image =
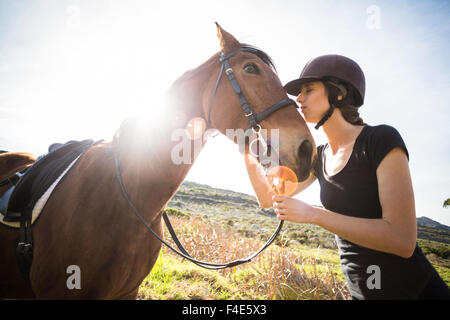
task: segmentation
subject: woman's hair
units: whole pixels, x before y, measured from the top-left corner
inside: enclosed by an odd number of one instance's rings
[[[347,91],[345,96],[342,100],[338,100],[338,96],[344,93],[335,85],[331,84],[326,80],[323,81],[329,101],[335,105],[335,107],[339,108],[345,120],[350,123],[354,125],[365,125],[363,120],[359,114],[359,108],[355,106],[356,96],[355,90],[352,86],[342,82],[335,79],[330,79],[334,84],[343,85]]]

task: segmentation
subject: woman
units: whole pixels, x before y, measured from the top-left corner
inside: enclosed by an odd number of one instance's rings
[[[303,190],[318,179],[321,188],[320,197],[324,208],[316,207],[289,196],[277,195],[271,180],[260,179],[262,168],[246,157],[247,169],[261,207],[274,207],[278,219],[302,223],[314,223],[334,233],[339,250],[342,271],[346,279],[353,299],[450,299],[450,291],[416,244],[417,233],[414,196],[408,163],[409,156],[406,146],[397,130],[388,125],[370,126],[365,124],[359,116],[358,109],[364,102],[365,80],[363,72],[356,62],[341,55],[324,55],[307,62],[299,78],[288,83],[285,87],[288,93],[296,96],[303,116],[307,122],[317,124],[316,129],[321,126],[329,142],[317,148],[317,159],[314,171],[307,180],[296,185],[294,194]]]

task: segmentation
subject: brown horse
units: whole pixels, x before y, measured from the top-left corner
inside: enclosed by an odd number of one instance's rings
[[[4,181],[10,177],[15,173],[24,169],[32,165],[36,160],[35,156],[29,153],[21,152],[8,152],[0,154],[0,181]]]
[[[202,118],[208,127],[215,128],[225,135],[227,129],[247,129],[249,121],[242,111],[239,99],[225,75],[217,82],[219,86],[214,90],[221,67],[218,53],[200,66],[187,72],[174,83],[170,89],[166,117],[159,119],[159,127],[148,128],[144,139],[135,122],[125,122],[112,142],[97,143],[85,152],[54,191],[37,221],[33,224],[34,256],[30,273],[31,288],[18,271],[13,245],[18,236],[18,230],[0,225],[0,297],[8,298],[105,299],[135,299],[141,283],[151,270],[158,256],[161,244],[143,225],[136,217],[121,192],[116,176],[115,157],[119,160],[123,183],[135,207],[139,210],[146,221],[158,234],[162,234],[161,215],[167,203],[177,190],[193,163],[174,163],[173,158],[173,149],[179,142],[170,138],[175,129],[185,128],[191,119]],[[257,113],[287,97],[279,79],[270,63],[270,58],[261,51],[250,52],[238,51],[229,60],[237,81],[249,103]],[[291,105],[273,113],[260,124],[265,129],[279,129],[280,151],[280,164],[290,168],[302,179],[310,171],[314,147],[314,143],[307,126],[295,108]],[[222,54],[227,55],[243,47],[233,36],[217,25]],[[74,288],[67,285],[73,270],[71,266],[79,267],[80,286]],[[192,147],[197,142],[193,138]],[[153,108],[163,108],[158,105]]]

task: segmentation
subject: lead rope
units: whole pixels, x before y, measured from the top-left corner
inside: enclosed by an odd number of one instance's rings
[[[280,221],[276,230],[269,239],[258,251],[244,259],[239,259],[223,264],[218,264],[206,262],[194,259],[184,248],[175,233],[166,212],[163,213],[163,217],[169,231],[173,239],[180,251],[177,250],[165,241],[150,227],[131,201],[126,191],[121,178],[119,162],[115,154],[114,156],[116,170],[116,174],[122,194],[127,201],[134,213],[145,227],[148,230],[162,243],[174,252],[184,258],[203,268],[217,270],[236,266],[250,261],[270,245],[275,239],[279,233],[283,225],[283,220]]]

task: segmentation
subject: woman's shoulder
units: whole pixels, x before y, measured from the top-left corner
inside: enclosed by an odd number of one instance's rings
[[[367,125],[366,126],[366,131],[370,136],[381,137],[388,137],[392,135],[400,135],[399,131],[394,127],[390,125],[384,124],[380,124],[378,125],[373,125],[375,126]]]
[[[388,141],[395,141],[404,143],[401,135],[399,131],[394,127],[390,125],[384,124],[380,124],[378,125],[366,125],[360,136],[357,140],[363,140],[363,142],[373,146],[382,143],[382,144]]]
[[[364,140],[362,144],[364,149],[366,149],[371,159],[373,159],[375,167],[376,168],[387,153],[388,153],[394,148],[399,147],[404,150],[406,155],[409,160],[409,154],[405,143],[401,135],[397,129],[390,125],[384,124],[372,126],[367,126],[363,140]]]

